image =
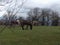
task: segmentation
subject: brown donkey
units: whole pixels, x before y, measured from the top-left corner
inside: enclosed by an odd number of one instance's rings
[[[27,29],[28,29],[28,25],[30,28],[31,31],[32,29],[32,21],[24,20],[20,20],[20,25],[21,23],[22,30]],[[23,27],[26,25],[26,28]]]

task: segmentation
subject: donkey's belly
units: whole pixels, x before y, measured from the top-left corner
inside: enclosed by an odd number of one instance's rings
[[[24,22],[23,24],[26,25],[30,25],[31,23]]]

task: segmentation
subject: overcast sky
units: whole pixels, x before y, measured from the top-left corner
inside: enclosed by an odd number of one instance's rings
[[[30,0],[26,2],[30,5],[27,6],[35,6],[46,7],[50,5],[57,4],[55,3],[60,3],[60,0]]]
[[[29,8],[37,7],[46,8],[46,7],[49,8],[55,8],[57,6],[60,6],[60,0],[26,0],[26,4],[25,2],[24,7]],[[0,0],[0,16],[3,15],[1,14],[5,12],[5,9],[7,9],[8,5],[9,4],[1,3],[2,0]],[[4,2],[7,1],[5,2],[10,1],[12,0],[10,0],[3,0]],[[21,0],[18,0],[18,4],[20,1]],[[12,5],[14,3],[13,1]],[[4,6],[1,5],[6,5]],[[14,1],[15,1],[16,0],[14,0]],[[59,7],[59,8],[60,8],[60,7]]]

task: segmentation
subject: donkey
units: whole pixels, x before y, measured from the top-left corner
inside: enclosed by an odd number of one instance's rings
[[[31,31],[32,29],[32,21],[24,20],[20,20],[20,25],[21,23],[22,30],[27,29],[28,29],[28,25],[30,28]],[[23,27],[26,26],[26,28]]]

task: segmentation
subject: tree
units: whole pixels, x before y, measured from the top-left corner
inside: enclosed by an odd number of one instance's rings
[[[20,4],[18,4],[17,0],[15,0],[15,4],[14,2],[13,4],[14,1],[12,0],[10,2],[8,1],[7,5],[8,3],[8,7],[6,11],[7,12],[7,16],[8,20],[5,21],[8,21],[9,24],[12,20],[16,20],[17,17],[16,16],[17,14],[23,6],[26,1],[27,0],[21,0]]]
[[[42,18],[42,25],[47,25],[48,26],[50,24],[48,23],[50,19],[49,19],[51,15],[52,10],[50,9],[45,8],[43,9],[42,10],[41,16]]]
[[[52,11],[52,25],[54,26],[58,26],[59,16],[58,12],[54,11],[53,13]]]
[[[33,21],[38,21],[40,17],[40,8],[36,7],[38,8],[31,9],[28,13],[28,16],[32,18]]]

